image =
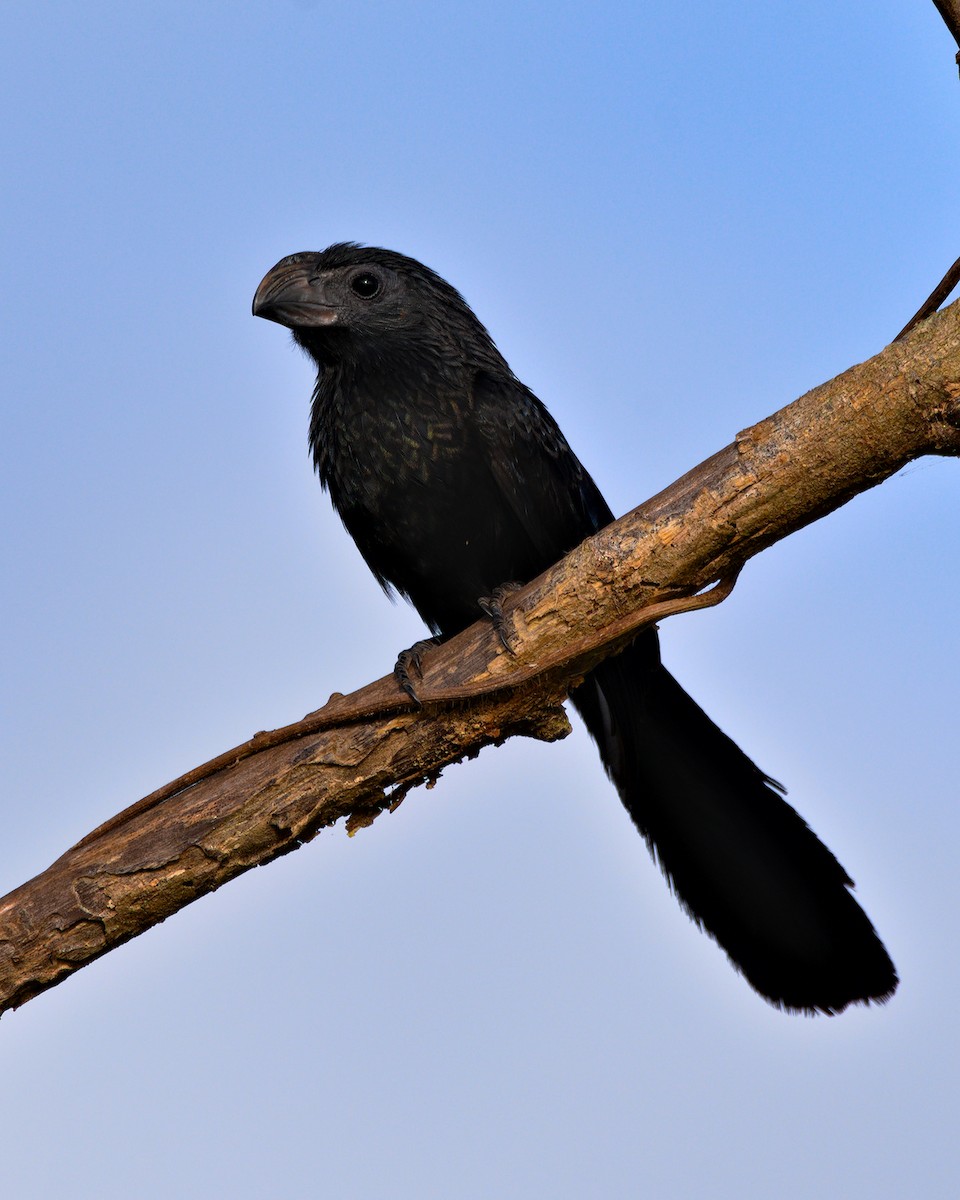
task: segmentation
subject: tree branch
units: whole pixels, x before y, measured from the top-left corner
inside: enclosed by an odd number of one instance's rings
[[[569,732],[562,699],[601,658],[623,647],[642,625],[723,599],[745,561],[793,531],[818,519],[924,454],[960,455],[960,303],[955,303],[876,356],[739,434],[733,442],[643,505],[590,539],[506,602],[512,654],[506,654],[486,620],[424,655],[419,711],[389,676],[346,697],[335,694],[324,708],[292,726],[258,736],[145,798],[95,830],[41,874],[0,900],[0,1012],[13,1008],[243,872],[291,851],[343,817],[351,833],[400,801],[411,787],[435,781],[444,767],[518,734],[553,740]]]

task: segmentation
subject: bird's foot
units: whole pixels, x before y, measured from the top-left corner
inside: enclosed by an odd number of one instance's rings
[[[438,639],[427,639],[416,642],[413,646],[399,654],[394,668],[394,676],[400,688],[411,698],[418,708],[422,706],[411,678],[411,673],[422,679],[422,655],[425,650],[438,644]]]
[[[508,582],[496,588],[490,596],[480,597],[477,602],[480,608],[486,616],[490,618],[501,643],[506,651],[512,655],[514,651],[507,637],[507,624],[503,607],[505,601],[513,594],[522,588],[523,584],[516,582]]]

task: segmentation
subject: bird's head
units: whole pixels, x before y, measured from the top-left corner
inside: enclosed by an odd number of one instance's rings
[[[418,347],[433,353],[454,349],[459,353],[497,354],[487,333],[461,296],[451,285],[418,261],[390,250],[339,242],[320,252],[301,252],[283,258],[262,279],[253,301],[253,313],[292,329],[295,340],[321,364],[332,359],[360,359],[370,354],[382,359],[398,349],[408,353]]]

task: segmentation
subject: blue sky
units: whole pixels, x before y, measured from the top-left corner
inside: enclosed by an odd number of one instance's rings
[[[959,94],[951,42],[930,2],[685,5],[202,3],[190,5],[5,4],[0,15],[4,377],[2,892],[32,876],[100,820],[199,761],[384,673],[421,631],[415,613],[385,601],[313,479],[305,445],[311,370],[280,329],[248,315],[257,281],[281,255],[351,237],[419,256],[463,291],[519,375],[544,399],[619,514],[797,395],[884,347],[956,256]],[[664,627],[665,660],[698,701],[773,775],[850,872],[904,979],[890,1005],[825,1021],[784,1017],[757,998],[677,910],[605,779],[583,729],[557,746],[513,743],[457,769],[352,840],[339,829],[193,906],[0,1022],[4,1177],[10,1194],[87,1197],[192,1195],[438,1198],[956,1195],[958,1036],[956,722],[957,465],[927,459],[752,562],[726,605]]]

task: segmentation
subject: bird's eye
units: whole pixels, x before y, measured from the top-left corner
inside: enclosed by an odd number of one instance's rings
[[[366,271],[354,275],[350,280],[350,287],[356,295],[364,299],[372,299],[380,292],[382,287],[380,279],[371,272]]]

